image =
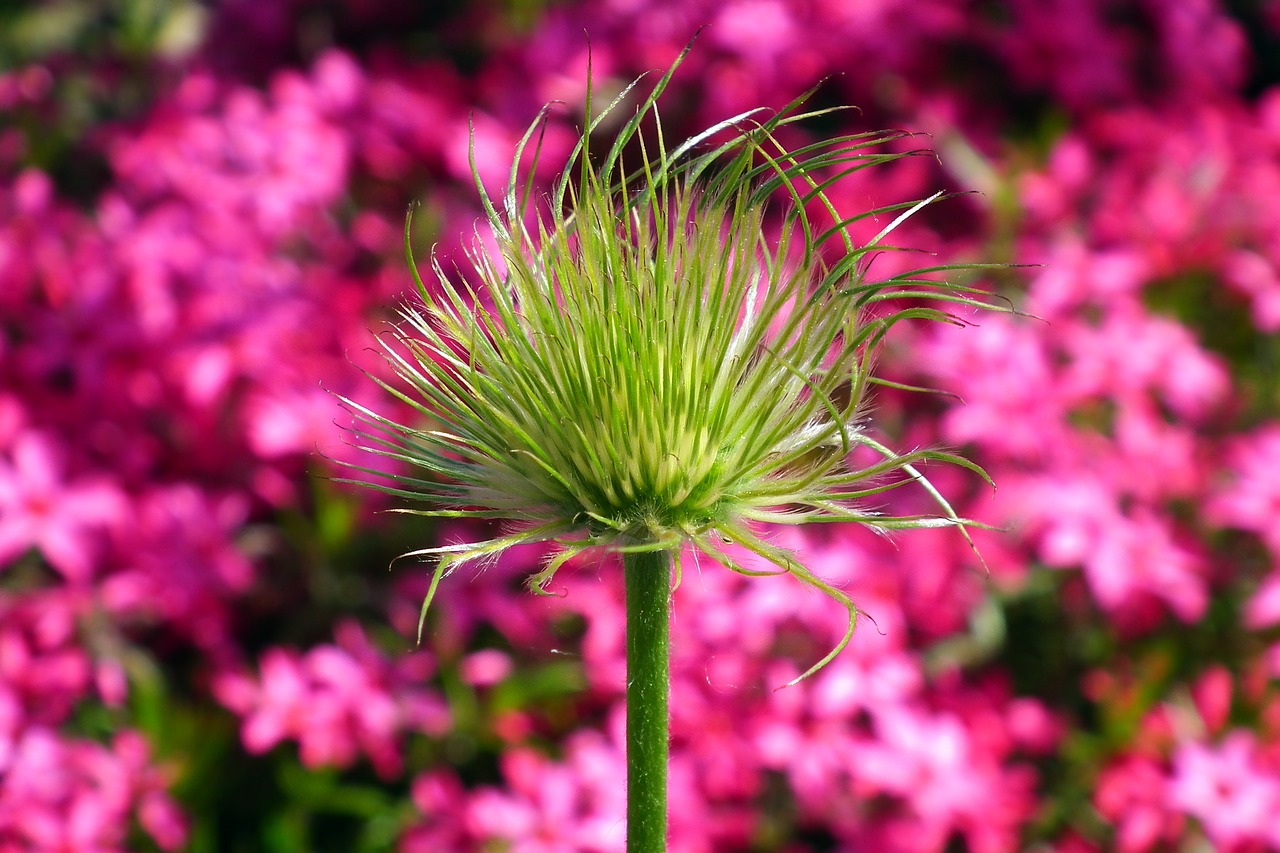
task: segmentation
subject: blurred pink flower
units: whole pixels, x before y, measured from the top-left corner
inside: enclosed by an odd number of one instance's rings
[[[125,520],[128,503],[122,492],[106,479],[85,477],[69,481],[65,478],[61,449],[50,435],[27,431],[16,437],[5,458],[0,458],[0,564],[10,561],[29,548],[37,548],[48,562],[70,581],[86,582],[94,572],[98,549],[98,531]]]
[[[980,326],[968,330],[962,335],[936,335],[921,344],[921,358],[931,372],[963,398],[964,403],[947,409],[942,431],[950,441],[979,443],[999,457],[1045,459],[1069,440],[1065,411],[1067,404],[1057,386],[1051,342],[1028,323],[1019,323],[999,316],[984,318]]]
[[[1254,733],[1236,730],[1230,733],[1216,747],[1192,742],[1181,745],[1173,758],[1173,774],[1168,793],[1170,805],[1197,819],[1216,849],[1224,852],[1255,849],[1259,846],[1280,847],[1280,823],[1275,819],[1280,812],[1280,767],[1263,767],[1258,758],[1258,747]]]
[[[1228,724],[1232,706],[1234,687],[1234,680],[1231,672],[1221,665],[1216,665],[1205,671],[1192,685],[1192,697],[1208,735],[1216,735]]]
[[[24,733],[4,774],[4,783],[0,788],[0,846],[7,850],[69,850],[103,853],[122,851],[132,814],[163,850],[176,850],[186,843],[187,831],[184,819],[164,789],[164,775],[149,765],[148,748],[141,736],[128,730],[117,735],[110,749],[92,742],[63,739],[47,729],[31,728]]]
[[[242,673],[224,673],[214,681],[214,693],[225,705],[244,717],[242,739],[249,752],[264,753],[286,739],[297,739],[303,763],[309,767],[329,765],[348,767],[363,753],[383,778],[395,777],[402,769],[401,737],[409,728],[439,733],[447,723],[447,712],[439,699],[415,684],[419,677],[382,657],[367,641],[356,623],[344,623],[338,630],[339,645],[317,646],[303,655],[279,647],[268,650],[261,660],[259,680]]]
[[[3,775],[13,758],[15,748],[23,729],[24,717],[19,698],[4,683],[0,681],[0,775]]]
[[[1025,771],[1001,767],[997,756],[985,752],[974,742],[962,719],[947,713],[934,714],[914,709],[900,708],[878,714],[875,728],[878,739],[862,744],[849,758],[853,774],[865,782],[873,782],[876,789],[901,797],[919,820],[920,843],[915,850],[940,849],[953,831],[962,832],[976,852],[989,853],[1015,850],[1018,825],[1032,812],[1031,779]]]
[[[1210,518],[1221,526],[1251,531],[1259,536],[1275,558],[1280,562],[1280,527],[1275,523],[1280,511],[1280,477],[1275,476],[1280,467],[1280,425],[1267,425],[1251,434],[1239,437],[1231,446],[1226,460],[1229,479],[1222,483],[1208,506]]]
[[[261,235],[273,238],[294,230],[345,189],[350,154],[349,137],[337,120],[356,103],[362,83],[358,69],[339,54],[328,54],[318,65],[316,81],[291,72],[275,76],[268,98],[248,87],[236,87],[222,94],[217,108],[209,109],[215,82],[198,74],[185,81],[167,115],[157,115],[142,133],[119,138],[112,153],[113,165],[122,179],[146,193],[173,192],[191,205],[197,215],[227,220],[242,217]]]
[[[472,848],[476,845],[469,837],[465,822],[468,793],[454,774],[449,769],[436,769],[417,776],[411,785],[411,798],[414,805],[423,816],[423,821],[409,828],[400,839],[398,849],[401,853],[441,853],[445,851],[460,851]]]
[[[333,423],[340,411],[333,396],[318,388],[304,389],[295,387],[279,394],[258,394],[246,406],[248,441],[255,453],[266,460],[293,454],[312,454],[322,449],[328,457],[340,452],[335,445]]]
[[[1254,321],[1260,331],[1274,333],[1280,329],[1280,275],[1277,271],[1275,260],[1249,249],[1239,249],[1229,254],[1224,263],[1223,275],[1228,282],[1251,299]]]
[[[1233,92],[1245,81],[1249,59],[1248,37],[1242,22],[1215,0],[1183,0],[1176,3],[1155,2],[1147,4],[1155,11],[1162,57],[1177,83],[1179,95],[1204,94],[1214,99]]]
[[[1034,517],[1034,528],[1039,531],[1040,558],[1057,567],[1083,566],[1092,594],[1114,619],[1141,621],[1144,602],[1161,601],[1186,622],[1199,618],[1208,603],[1206,568],[1202,560],[1181,541],[1167,520],[1140,504],[1126,513],[1120,509],[1121,497],[1106,479],[1075,470],[1008,483],[998,500],[1017,518]]]
[[[775,0],[741,0],[723,4],[708,34],[714,42],[750,60],[758,73],[781,56],[796,55],[788,47],[799,35],[796,30],[803,30],[805,22],[798,20],[800,7]]]
[[[1069,358],[1068,366],[1059,380],[1063,385],[1062,392],[1075,401],[1112,398],[1122,405],[1137,397],[1155,394],[1177,414],[1187,418],[1201,417],[1225,400],[1230,389],[1229,377],[1220,360],[1202,349],[1191,330],[1176,322],[1149,314],[1132,302],[1108,306],[1106,318],[1096,326],[1077,323],[1067,326],[1059,334]]]
[[[0,597],[0,684],[4,684],[10,701],[17,701],[21,708],[24,725],[56,726],[63,723],[90,687],[92,668],[88,653],[83,647],[77,620],[84,610],[81,595],[59,586],[22,596]]]
[[[255,577],[254,565],[237,544],[237,537],[248,519],[248,502],[242,494],[209,494],[190,483],[151,487],[135,501],[134,524],[116,533],[113,558],[115,570],[101,580],[98,592],[109,610],[121,618],[160,617],[207,649],[225,648],[230,639],[229,610],[236,597],[247,590]]]
[[[1128,67],[1137,60],[1137,37],[1121,29],[1108,26],[1106,0],[1075,2],[1068,0],[1018,0],[1009,4],[1006,33],[998,39],[997,46],[1006,60],[1009,75],[1023,88],[1048,89],[1069,108],[1082,109],[1117,101],[1132,94],[1133,79]]]
[[[1167,805],[1168,777],[1157,763],[1146,757],[1128,756],[1106,768],[1101,775],[1095,790],[1094,799],[1097,809],[1103,817],[1117,826],[1116,853],[1144,853],[1163,841],[1169,841],[1180,835],[1182,822],[1179,816],[1170,812]]]
[[[483,649],[467,656],[461,663],[459,669],[463,680],[475,687],[489,687],[498,683],[510,675],[514,667],[510,656],[498,649]]]
[[[572,737],[565,747],[565,761],[556,763],[529,749],[516,748],[503,755],[502,766],[508,789],[481,788],[472,795],[467,808],[467,825],[476,838],[490,842],[504,842],[510,853],[561,853],[567,849],[587,853],[611,853],[619,848],[625,837],[625,793],[619,781],[627,776],[621,751],[598,733],[584,731]]]

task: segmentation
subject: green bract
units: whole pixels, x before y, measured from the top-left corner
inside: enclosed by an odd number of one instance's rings
[[[924,460],[943,460],[983,473],[963,458],[933,450],[894,452],[864,431],[868,386],[886,383],[872,375],[874,356],[887,331],[905,318],[957,322],[935,303],[982,304],[975,289],[936,280],[937,274],[976,265],[930,266],[887,280],[869,279],[870,254],[892,248],[883,241],[901,222],[940,196],[841,217],[824,190],[852,172],[907,155],[891,150],[900,133],[856,134],[787,151],[775,136],[781,127],[822,113],[799,111],[808,94],[765,119],[756,110],[727,120],[668,150],[655,105],[680,61],[676,62],[622,128],[608,152],[595,163],[587,145],[591,132],[625,100],[634,83],[588,126],[555,185],[540,204],[517,178],[517,169],[542,123],[541,115],[517,146],[505,196],[495,202],[475,179],[497,247],[470,253],[476,281],[429,290],[413,268],[422,305],[407,307],[381,346],[404,387],[379,383],[422,416],[416,424],[396,422],[348,400],[360,421],[361,447],[407,465],[382,491],[428,504],[401,512],[506,521],[503,534],[483,541],[427,547],[407,555],[439,558],[422,616],[441,579],[459,565],[523,543],[552,542],[559,548],[530,584],[540,593],[563,563],[591,547],[621,552],[680,551],[689,544],[733,570],[756,575],[723,548],[731,541],[841,602],[850,612],[849,634],[811,673],[838,653],[852,633],[857,611],[851,599],[765,539],[755,524],[853,520],[880,530],[967,524],[916,468]],[[877,514],[862,501],[911,481],[923,487],[938,505],[938,515],[899,517]],[[889,222],[874,239],[856,246],[845,227],[869,216]],[[875,463],[854,467],[850,455],[858,447],[874,450]],[[623,149],[638,147],[639,169],[624,168]],[[647,147],[640,130],[646,121],[652,129]],[[433,261],[442,282],[451,277]]]

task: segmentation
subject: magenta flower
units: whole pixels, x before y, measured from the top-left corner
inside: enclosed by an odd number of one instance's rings
[[[215,681],[214,692],[227,707],[244,717],[242,740],[251,753],[264,753],[286,739],[297,739],[304,765],[348,767],[361,755],[369,759],[378,773],[388,779],[401,772],[403,757],[399,745],[402,734],[409,728],[438,732],[448,724],[445,709],[435,697],[412,684],[419,676],[386,660],[368,643],[358,626],[349,623],[339,627],[339,644],[318,646],[301,655],[284,648],[271,648],[262,658],[258,680],[242,673],[225,673]]]
[[[1234,731],[1215,747],[1192,743],[1182,745],[1174,758],[1174,774],[1169,790],[1170,804],[1198,820],[1215,849],[1222,851],[1253,850],[1262,845],[1272,849],[1280,845],[1280,779],[1275,767],[1263,768],[1254,734],[1243,731]]]
[[[0,564],[6,563],[31,548],[37,549],[54,568],[70,581],[85,581],[91,576],[97,545],[97,533],[107,526],[121,521],[126,517],[127,499],[115,485],[105,480],[84,478],[70,481],[65,479],[58,445],[48,436],[34,431],[18,434],[9,452],[8,459],[0,458]]]

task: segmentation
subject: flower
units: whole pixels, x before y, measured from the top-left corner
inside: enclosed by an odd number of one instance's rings
[[[63,476],[59,444],[52,436],[36,431],[27,431],[15,437],[7,459],[0,457],[0,567],[30,547],[36,547],[53,567],[70,581],[83,581],[93,573],[95,559],[95,532],[121,520],[127,512],[127,501],[123,493],[107,480],[99,478],[84,478],[68,481]]]
[[[868,433],[867,392],[874,384],[891,384],[871,374],[874,357],[888,330],[904,319],[961,322],[932,303],[984,304],[975,288],[939,280],[939,274],[979,265],[934,265],[876,281],[870,273],[872,255],[893,249],[886,241],[897,226],[943,194],[848,216],[836,211],[825,189],[850,173],[921,152],[896,150],[903,133],[861,133],[788,150],[777,131],[831,110],[801,113],[807,95],[767,118],[755,109],[717,124],[669,150],[664,142],[656,104],[684,53],[649,93],[602,157],[590,149],[590,133],[614,114],[637,80],[586,128],[549,194],[539,203],[519,174],[527,150],[537,165],[544,110],[518,143],[503,197],[492,199],[471,158],[492,238],[468,253],[476,279],[434,292],[426,287],[407,248],[422,305],[401,307],[401,321],[379,340],[389,364],[407,388],[376,380],[420,417],[406,424],[342,397],[357,419],[357,446],[411,467],[407,474],[357,468],[391,482],[365,484],[430,506],[397,510],[425,516],[503,520],[512,527],[488,540],[425,547],[403,556],[439,558],[418,628],[441,578],[463,562],[488,559],[515,545],[544,541],[559,548],[529,584],[540,593],[564,563],[589,549],[679,554],[687,544],[743,575],[789,573],[848,608],[849,633],[810,673],[839,653],[852,633],[858,610],[850,598],[758,533],[758,524],[853,521],[881,530],[966,525],[919,469],[925,461],[946,461],[982,472],[961,457],[930,449],[896,452]],[[940,510],[936,515],[892,516],[862,503],[906,482],[923,486]],[[847,226],[884,217],[890,221],[870,241],[855,245]],[[771,568],[743,563],[725,543],[736,543]],[[639,167],[624,165],[631,147],[640,148]],[[443,282],[451,279],[434,257],[432,267]]]
[[[1174,771],[1168,794],[1172,805],[1200,821],[1206,834],[1216,849],[1233,850],[1280,844],[1280,833],[1273,818],[1280,807],[1280,781],[1258,756],[1259,749],[1251,732],[1234,730],[1215,747],[1194,743],[1182,744],[1174,757]]]

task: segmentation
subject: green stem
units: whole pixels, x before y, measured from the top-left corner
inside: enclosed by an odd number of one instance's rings
[[[666,852],[669,720],[670,570],[670,556],[665,552],[624,554],[626,598],[627,688],[627,853],[662,853]]]

